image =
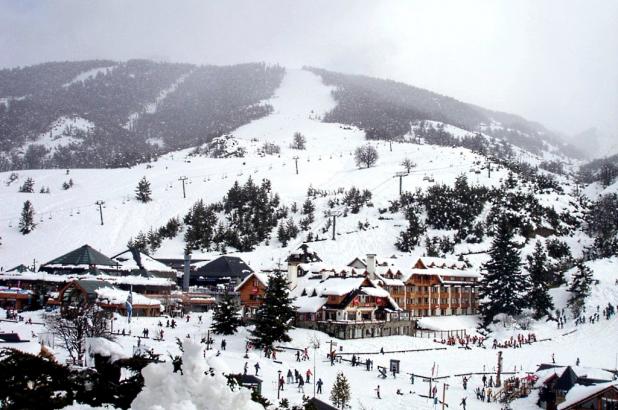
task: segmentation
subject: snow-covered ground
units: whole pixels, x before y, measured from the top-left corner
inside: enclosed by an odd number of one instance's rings
[[[277,392],[275,382],[280,369],[285,377],[289,368],[305,374],[309,368],[313,373],[314,353],[310,343],[317,338],[321,346],[315,350],[315,362],[316,374],[324,383],[321,399],[328,400],[337,372],[342,370],[351,383],[352,409],[377,409],[386,407],[394,409],[433,409],[433,402],[419,395],[427,395],[429,385],[417,376],[413,385],[407,372],[429,377],[434,367],[436,377],[450,376],[437,384],[441,395],[443,382],[449,385],[446,395],[447,403],[452,407],[457,407],[463,397],[467,397],[468,409],[500,409],[499,403],[480,403],[475,398],[474,389],[481,384],[480,376],[472,375],[467,390],[463,390],[461,374],[494,370],[497,362],[497,350],[491,349],[491,339],[504,340],[516,335],[534,332],[539,342],[516,349],[503,349],[504,372],[516,371],[523,376],[527,372],[534,372],[539,364],[550,362],[554,353],[557,364],[574,366],[577,357],[588,374],[596,374],[602,369],[614,369],[617,353],[618,317],[607,320],[602,318],[598,323],[575,326],[570,319],[563,329],[557,329],[554,322],[533,322],[530,330],[498,327],[485,344],[486,348],[474,347],[469,350],[437,343],[431,338],[416,338],[405,336],[335,341],[342,353],[358,352],[361,362],[370,357],[374,362],[374,370],[368,372],[364,366],[353,367],[346,362],[332,366],[326,358],[331,338],[320,332],[295,328],[291,333],[293,341],[284,346],[296,348],[309,347],[310,361],[296,362],[294,350],[284,350],[277,354],[276,361],[264,358],[260,351],[250,351],[248,360],[244,358],[248,330],[242,327],[235,336],[215,336],[215,350],[220,349],[220,341],[225,338],[227,343],[226,351],[221,349],[217,368],[227,372],[242,372],[246,361],[251,374],[255,374],[254,363],[260,363],[259,377],[263,379],[263,394],[272,402],[276,402]],[[199,341],[206,336],[211,320],[210,314],[190,314],[190,320],[178,319],[178,327],[174,329],[165,327],[166,318],[134,318],[130,324],[122,316],[116,316],[114,327],[117,331],[131,332],[131,336],[117,336],[116,341],[122,351],[114,348],[114,355],[130,355],[143,328],[148,328],[151,336],[161,329],[165,332],[163,340],[144,340],[141,345],[165,356],[179,354],[176,338]],[[615,283],[618,258],[589,263],[599,284],[594,285],[586,306],[588,312],[595,312],[597,304],[602,308],[609,302],[618,304],[618,287]],[[35,324],[0,322],[0,331],[15,332],[32,342],[10,346],[34,353],[38,352],[38,340],[46,338],[44,326],[40,324],[43,312],[24,312],[24,319],[32,318]],[[470,334],[474,334],[476,325],[475,316],[426,319],[436,328],[467,329]],[[395,378],[380,379],[376,366],[389,366],[390,359],[401,360],[401,373]],[[295,385],[286,385],[282,395],[293,403],[300,403],[302,394]],[[533,409],[537,391],[533,391],[530,397],[513,403],[514,409]],[[562,308],[567,295],[564,287],[555,291],[556,308]],[[66,354],[57,341],[52,349],[62,362],[67,358]],[[388,353],[393,351],[440,348],[444,350],[401,353]],[[313,395],[313,386],[311,382],[304,387],[305,394]],[[374,389],[380,384],[382,399],[377,399]],[[397,396],[397,388],[405,394]],[[0,317],[4,319],[4,311],[0,311]],[[382,347],[386,354],[378,354]],[[160,319],[164,327],[157,326]],[[202,315],[202,324],[197,317]]]

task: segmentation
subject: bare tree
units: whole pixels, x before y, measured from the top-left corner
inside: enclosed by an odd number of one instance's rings
[[[375,164],[378,158],[378,153],[375,147],[369,144],[356,148],[354,156],[355,160],[357,166],[360,167],[364,166],[364,167],[368,168]]]
[[[46,325],[55,335],[61,339],[65,348],[74,364],[79,364],[83,363],[86,345],[86,338],[91,337],[104,337],[110,339],[111,336],[107,328],[107,315],[102,309],[94,304],[81,304],[77,306],[72,306],[63,311],[62,315],[58,314],[51,315],[46,318]]]
[[[401,165],[405,168],[408,173],[414,168],[418,165],[408,158],[405,158],[401,163]]]

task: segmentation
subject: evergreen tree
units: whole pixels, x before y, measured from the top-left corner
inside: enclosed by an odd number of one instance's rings
[[[277,232],[277,238],[281,243],[283,247],[287,246],[287,244],[290,238],[284,222],[280,222]]]
[[[35,213],[32,203],[29,201],[25,201],[22,209],[21,216],[18,227],[20,232],[25,235],[31,232],[35,229],[36,225],[34,221],[34,217]]]
[[[520,268],[521,263],[520,252],[513,240],[513,231],[508,218],[503,218],[496,228],[495,236],[489,251],[490,260],[482,266],[486,272],[480,282],[479,295],[479,309],[485,326],[489,324],[497,314],[505,314],[513,316],[520,314],[525,305],[525,294],[528,287],[526,278],[522,274]]]
[[[300,150],[305,150],[306,148],[306,137],[302,134],[299,132],[295,132],[293,136],[293,141],[290,145],[290,148]]]
[[[226,291],[221,300],[217,305],[213,314],[213,320],[211,328],[216,334],[229,335],[233,335],[241,324],[240,319],[238,315],[239,307],[233,296]]]
[[[189,213],[185,216],[184,221],[187,228],[184,237],[187,251],[202,249],[209,249],[213,240],[214,232],[217,221],[217,217],[212,206],[206,206],[201,198],[193,206]]]
[[[28,177],[19,189],[19,192],[26,193],[33,193],[34,191],[34,182],[33,178],[29,177]]]
[[[337,374],[336,380],[332,388],[330,398],[331,402],[338,408],[344,409],[351,399],[350,385],[342,371]]]
[[[259,347],[267,346],[272,347],[275,342],[287,342],[292,341],[287,332],[292,328],[292,321],[294,317],[295,310],[292,304],[294,299],[289,297],[288,283],[286,278],[282,272],[277,271],[269,277],[267,288],[261,305],[258,309],[254,318],[255,329],[252,332],[252,342]]]
[[[406,212],[406,218],[408,222],[408,228],[404,231],[400,232],[400,236],[395,245],[400,251],[409,252],[415,249],[415,247],[419,244],[420,238],[426,231],[426,227],[421,223],[417,214],[413,208],[409,208]]]
[[[527,270],[529,274],[531,288],[528,297],[529,305],[534,311],[534,318],[537,320],[553,311],[554,307],[552,299],[548,292],[550,279],[550,273],[548,267],[547,255],[540,241],[536,241],[534,253],[527,257]]]
[[[148,202],[152,200],[151,193],[151,189],[149,181],[144,177],[143,177],[139,182],[136,189],[136,199],[141,202],[145,203]]]
[[[568,289],[571,294],[568,303],[574,316],[578,317],[581,313],[584,306],[586,297],[590,295],[590,287],[593,282],[593,275],[591,269],[580,261],[577,265],[577,272],[572,276],[572,281]]]

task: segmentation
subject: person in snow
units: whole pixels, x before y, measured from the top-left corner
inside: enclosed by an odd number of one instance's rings
[[[376,394],[378,399],[381,399],[380,390],[380,386],[378,385],[376,389],[375,388]]]
[[[293,380],[293,375],[291,369],[288,369],[287,376],[287,383],[290,384],[292,383],[294,379]]]
[[[322,392],[322,388],[323,382],[320,377],[316,383],[317,387],[317,394],[321,394]]]
[[[462,382],[464,390],[467,390],[467,384],[468,380],[466,376],[464,376]]]
[[[225,339],[224,338],[221,342],[221,350],[226,350],[226,347],[227,343]]]
[[[248,371],[248,362],[245,362],[244,367],[244,375],[247,375]]]
[[[460,406],[464,407],[463,408],[463,410],[466,410],[466,399],[465,397],[463,398],[462,399],[460,403]]]
[[[580,365],[580,361],[579,356],[576,360],[576,366],[579,366]]]
[[[306,383],[310,383],[310,380],[312,373],[310,369],[307,369],[306,374]]]
[[[285,384],[283,376],[280,376],[278,382],[278,387],[279,391],[283,391],[284,389],[284,384]]]
[[[384,354],[384,351],[383,347],[381,347],[380,352],[382,354]]]
[[[304,393],[304,381],[302,377],[300,377],[298,383],[298,392],[300,392]]]
[[[254,364],[255,370],[255,375],[258,376],[259,371],[260,367],[259,363],[256,362],[255,366]]]
[[[296,362],[300,362],[301,361],[300,358],[300,351],[297,351],[296,354]]]
[[[410,374],[410,381],[413,386],[414,383],[414,374]]]
[[[552,361],[553,364],[557,363],[555,361],[555,356],[553,352],[551,356],[552,360]]]
[[[486,375],[483,375],[482,380],[484,388],[485,386],[486,388],[487,383],[487,379]]]

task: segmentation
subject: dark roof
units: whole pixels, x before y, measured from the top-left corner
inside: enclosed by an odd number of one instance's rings
[[[338,410],[337,408],[329,404],[314,397],[310,399],[307,402],[315,408],[315,410]]]
[[[207,279],[218,279],[224,277],[238,278],[243,279],[253,272],[253,271],[243,260],[238,257],[230,256],[222,256],[198,268],[192,275],[196,277],[199,276],[203,276]]]
[[[22,273],[29,270],[29,268],[22,264],[19,265],[14,267],[6,271],[8,272],[12,272],[16,271],[17,272]]]
[[[44,267],[47,265],[89,265],[112,266],[118,266],[118,263],[88,245],[83,245],[83,246],[50,261],[41,266]]]
[[[247,374],[234,374],[233,377],[237,379],[239,383],[244,385],[245,384],[255,385],[263,383],[261,379],[253,375]]]
[[[569,365],[564,371],[557,381],[555,385],[555,389],[567,391],[571,389],[576,383],[578,378],[576,374]]]
[[[302,244],[296,249],[302,251],[302,253],[294,252],[291,253],[286,260],[288,262],[307,263],[316,262],[320,262],[322,261],[315,251],[312,252],[307,244]]]

